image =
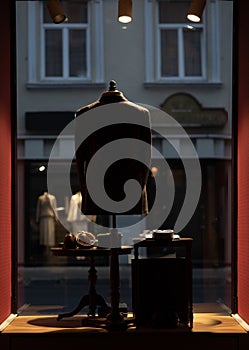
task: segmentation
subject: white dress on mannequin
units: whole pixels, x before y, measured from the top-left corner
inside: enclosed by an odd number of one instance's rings
[[[36,215],[36,219],[39,225],[40,239],[40,245],[49,246],[54,246],[55,244],[55,221],[57,216],[56,212],[57,202],[55,196],[47,192],[43,192],[45,193],[38,197],[37,204]]]
[[[67,221],[71,223],[73,233],[76,233],[80,231],[88,229],[87,228],[87,221],[84,217],[80,210],[81,207],[82,197],[80,192],[75,193],[77,194],[72,195],[70,201],[67,219]]]
[[[81,210],[82,196],[80,191],[79,191],[71,197],[69,207],[67,219],[67,221],[71,223],[72,229],[72,233],[76,234],[78,232],[83,231],[87,231],[88,229],[88,219],[94,221],[95,221],[95,216],[91,215],[92,216],[86,216],[81,213]]]

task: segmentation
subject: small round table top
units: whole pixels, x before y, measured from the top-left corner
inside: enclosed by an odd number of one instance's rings
[[[82,248],[70,249],[65,249],[61,247],[55,247],[50,249],[52,253],[56,256],[105,256],[110,255],[111,252],[115,252],[116,254],[121,255],[130,254],[133,247],[131,246],[123,246],[116,248],[103,248],[95,246],[91,246],[93,247]]]

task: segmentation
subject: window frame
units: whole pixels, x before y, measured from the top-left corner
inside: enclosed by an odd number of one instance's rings
[[[206,67],[205,32],[205,25],[195,25],[196,28],[202,28],[203,30],[200,39],[201,47],[200,51],[201,57],[201,76],[187,76],[185,73],[184,49],[184,30],[187,26],[183,24],[159,24],[157,20],[157,38],[156,43],[157,41],[156,49],[157,53],[156,74],[156,80],[184,80],[189,79],[194,80],[198,80],[198,81],[206,79]],[[161,73],[162,66],[161,61],[162,46],[161,45],[161,31],[165,29],[168,30],[176,30],[178,39],[177,43],[178,51],[178,76],[163,76]]]
[[[43,86],[47,87],[52,86],[69,85],[82,86],[82,84],[90,84],[99,83],[103,84],[104,80],[103,64],[104,58],[103,52],[102,15],[102,0],[96,0],[92,1],[88,1],[88,23],[70,23],[66,22],[61,24],[43,23],[43,18],[42,1],[33,1],[28,3],[28,56],[29,62],[27,87],[29,88]],[[71,28],[86,30],[86,55],[87,53],[86,60],[87,72],[85,76],[77,77],[69,77],[69,50],[65,49],[66,35],[67,37]],[[64,37],[63,50],[67,51],[66,53],[63,51],[63,76],[59,77],[49,77],[45,76],[45,29],[49,28],[57,30],[62,30],[62,37]],[[37,37],[39,37],[39,42],[37,42]],[[67,65],[66,72],[64,70]]]
[[[62,80],[70,81],[85,80],[89,80],[91,76],[91,70],[90,47],[91,37],[89,28],[90,24],[90,13],[91,9],[88,1],[87,23],[72,23],[66,22],[56,25],[56,26],[52,23],[44,23],[43,18],[43,14],[44,8],[42,2],[40,2],[40,18],[41,30],[40,35],[41,55],[41,70],[40,72],[41,80],[47,81]],[[69,33],[71,29],[86,30],[86,75],[82,77],[72,77],[69,75],[70,73],[69,42],[70,44]],[[62,36],[62,76],[58,77],[54,76],[48,77],[45,73],[46,69],[45,54],[46,56],[45,47],[46,44],[45,39],[45,34],[47,29],[56,30],[61,30]]]
[[[203,24],[189,24],[197,28],[203,27],[201,52],[202,58],[201,66],[202,72],[202,76],[192,76],[163,77],[160,72],[161,68],[161,59],[160,30],[163,28],[178,28],[183,32],[184,24],[172,23],[174,24],[160,24],[158,16],[158,0],[144,0],[145,16],[145,65],[146,69],[145,76],[145,84],[194,84],[220,84],[220,58],[218,26],[218,11],[217,0],[207,0],[206,8],[203,19]],[[180,59],[182,59],[182,51],[179,55]],[[210,30],[207,36],[207,28]],[[211,58],[211,64],[207,65]]]

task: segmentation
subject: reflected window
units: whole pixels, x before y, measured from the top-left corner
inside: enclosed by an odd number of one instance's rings
[[[75,78],[86,78],[90,75],[88,57],[89,47],[89,30],[88,1],[76,2],[62,2],[63,8],[68,18],[68,21],[56,26],[52,22],[47,9],[46,3],[41,2],[43,19],[41,26],[42,30],[41,36],[42,40],[41,44],[44,49],[44,55],[41,56],[41,60],[44,72],[44,78],[48,78],[53,77],[66,79]]]
[[[189,3],[185,1],[180,1],[168,2],[159,0],[158,3],[158,27],[159,45],[158,49],[160,53],[159,57],[160,61],[160,67],[159,74],[161,78],[168,77],[180,78],[191,77],[205,77],[205,70],[202,64],[203,58],[203,54],[205,50],[204,45],[204,26],[203,22],[194,26],[187,24],[186,15],[188,9]]]
[[[160,0],[153,1],[145,0],[145,20],[146,29],[145,34],[146,82],[170,83],[171,82],[195,83],[220,82],[219,53],[219,37],[217,9],[218,5],[216,0],[207,2],[201,21],[198,23],[193,23],[187,20],[186,16],[190,2],[186,0],[176,0],[172,1]]]
[[[77,84],[86,82],[91,83],[103,82],[103,59],[102,36],[102,1],[72,0],[74,1],[60,1],[68,20],[62,23],[58,24],[53,23],[47,8],[47,1],[28,1],[28,22],[29,44],[28,49],[29,63],[29,88],[32,84],[57,83],[62,84],[73,83]]]

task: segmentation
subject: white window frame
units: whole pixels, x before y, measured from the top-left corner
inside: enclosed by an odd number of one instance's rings
[[[103,56],[102,4],[102,0],[92,0],[88,2],[88,23],[74,23],[66,22],[61,24],[43,23],[42,1],[28,1],[28,58],[29,62],[28,69],[28,86],[31,87],[36,85],[59,84],[65,85],[70,84],[80,84],[102,83],[104,82],[103,71],[104,64],[103,63]],[[68,38],[68,32],[70,28],[81,29],[86,29],[87,41],[87,55],[86,59],[87,65],[87,74],[83,77],[69,77],[69,64],[68,50],[65,50]],[[63,77],[45,77],[45,28],[61,29],[63,34]]]
[[[167,24],[159,23],[158,14],[158,0],[144,0],[145,12],[145,60],[146,74],[145,83],[157,83],[161,84],[180,83],[220,83],[220,69],[219,65],[220,53],[218,42],[219,42],[218,25],[218,13],[217,0],[207,0],[206,8],[203,19],[203,24],[193,24],[194,27],[199,28],[203,26],[201,49],[202,61],[201,65],[202,72],[202,76],[185,76],[183,71],[184,63],[183,41],[182,38],[184,24]],[[164,28],[177,29],[178,33],[179,65],[179,75],[176,77],[161,77],[161,57],[160,30]],[[211,52],[211,56],[209,53],[209,64],[207,60],[207,51]],[[209,40],[207,40],[207,36],[206,27],[209,31]]]
[[[157,20],[158,25],[157,28],[157,43],[156,48],[157,52],[156,75],[156,80],[184,80],[189,79],[194,80],[198,80],[198,81],[206,79],[206,64],[205,41],[205,32],[204,34],[205,29],[204,25],[195,25],[196,28],[202,28],[203,30],[201,37],[201,53],[200,51],[201,57],[201,72],[202,72],[200,76],[186,76],[185,73],[184,45],[183,31],[186,26],[182,24],[159,24]],[[178,76],[168,76],[166,77],[161,75],[161,50],[162,48],[160,43],[161,35],[161,29],[173,29],[177,31],[178,45]]]
[[[89,80],[91,75],[90,45],[90,40],[91,40],[89,27],[90,11],[90,7],[88,2],[88,14],[87,23],[74,23],[66,22],[55,26],[53,23],[43,23],[43,5],[40,1],[40,15],[41,31],[40,35],[41,45],[41,80],[71,80],[75,81],[80,80]],[[70,29],[84,29],[86,32],[86,77],[70,77],[69,74],[69,45],[69,33]],[[45,74],[46,65],[45,60],[45,33],[47,29],[56,30],[60,29],[62,33],[62,77],[47,77]]]

